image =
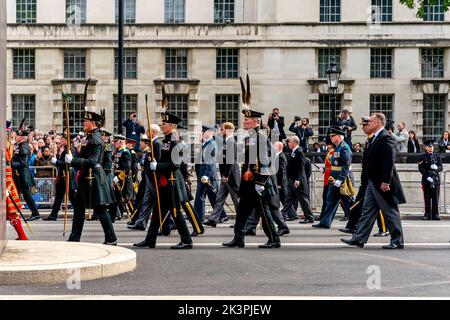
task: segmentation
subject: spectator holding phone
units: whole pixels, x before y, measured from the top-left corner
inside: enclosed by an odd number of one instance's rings
[[[299,137],[300,141],[300,146],[302,149],[304,153],[308,152],[309,141],[309,137],[313,136],[314,134],[313,130],[309,125],[309,119],[305,117],[306,118],[300,119],[297,115],[294,119],[294,122],[290,125],[289,130],[290,131],[294,133]]]

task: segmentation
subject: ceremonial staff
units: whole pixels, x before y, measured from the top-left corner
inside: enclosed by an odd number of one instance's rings
[[[150,142],[151,152],[152,162],[155,162],[154,151],[153,136],[151,127],[151,123],[150,114],[148,110],[148,96],[146,93],[145,98],[146,112],[147,114],[148,126],[150,138]],[[160,231],[162,231],[162,225],[161,208],[158,183],[156,173],[154,170],[153,173],[154,181],[156,193],[156,197],[158,209],[159,218],[160,226]],[[163,89],[163,108],[166,99],[165,95],[164,86]]]

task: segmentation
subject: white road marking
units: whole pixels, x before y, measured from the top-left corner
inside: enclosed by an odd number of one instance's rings
[[[300,243],[286,243],[282,242],[281,247],[285,246],[288,247],[345,247],[349,248],[351,247],[341,242],[326,243],[320,242],[314,243],[310,242]],[[450,247],[450,243],[405,243],[405,248],[412,247],[426,247],[430,246],[437,247]],[[194,242],[194,247],[217,247],[226,248],[220,243],[200,243]],[[388,241],[381,243],[368,243],[364,246],[375,247],[380,247],[384,245],[388,244]],[[178,243],[170,243],[160,242],[162,243],[157,243],[157,247],[165,247],[175,245]],[[245,247],[255,247],[263,243],[245,243]],[[119,241],[118,246],[133,246],[133,243],[120,243]]]

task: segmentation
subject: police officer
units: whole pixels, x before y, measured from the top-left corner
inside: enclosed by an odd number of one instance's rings
[[[21,194],[32,214],[28,221],[40,220],[40,215],[31,192],[31,188],[36,184],[30,173],[29,166],[29,161],[31,154],[31,150],[27,140],[28,136],[30,132],[23,127],[23,121],[16,135],[16,141],[14,155],[12,160],[13,178],[18,190]]]
[[[439,204],[440,182],[439,172],[443,171],[442,161],[439,155],[434,153],[434,140],[428,140],[424,142],[426,153],[422,154],[419,160],[418,167],[419,170],[422,175],[422,187],[424,195],[425,207],[425,213],[424,220],[441,220],[439,216]]]
[[[352,159],[352,153],[349,145],[344,140],[345,132],[338,127],[333,127],[329,129],[329,135],[333,144],[335,145],[335,149],[331,159],[332,166],[329,181],[330,181],[324,206],[323,216],[319,224],[312,225],[312,227],[330,229],[333,220],[339,205],[339,202],[341,198],[340,187],[348,178]]]
[[[113,180],[114,190],[117,205],[111,205],[110,210],[111,220],[114,222],[116,218],[121,218],[121,216],[117,214],[117,207],[121,206],[125,212],[128,209],[130,216],[133,211],[133,205],[131,204],[131,200],[134,193],[133,188],[131,167],[132,165],[132,158],[131,153],[125,144],[126,137],[122,135],[113,135],[115,152],[114,153],[114,161],[113,168],[114,166]]]
[[[57,216],[59,211],[66,192],[66,169],[65,156],[67,153],[67,134],[65,133],[60,136],[60,149],[57,154],[54,155],[51,160],[52,164],[56,166],[58,171],[56,179],[55,192],[55,199],[53,205],[52,210],[49,216],[42,220],[49,221],[57,221]],[[75,196],[76,188],[76,184],[75,173],[74,169],[70,167],[69,172],[69,199],[73,206]]]
[[[162,142],[160,162],[155,159],[149,165],[151,171],[155,171],[158,177],[159,193],[160,198],[155,205],[147,235],[144,241],[135,244],[133,246],[155,248],[158,231],[162,222],[167,219],[170,213],[173,218],[181,239],[180,243],[170,248],[173,249],[191,249],[193,246],[191,237],[185,220],[180,210],[180,203],[187,202],[188,200],[186,192],[184,179],[179,169],[182,162],[182,146],[180,146],[180,139],[177,130],[177,126],[182,120],[178,117],[169,113],[161,113],[162,123],[161,128],[164,135]],[[150,183],[154,183],[152,178]]]
[[[110,217],[107,212],[107,206],[114,202],[114,197],[112,187],[107,180],[105,172],[102,166],[104,147],[104,142],[99,131],[105,122],[105,118],[103,114],[99,114],[86,110],[83,124],[86,135],[81,144],[81,150],[77,157],[70,154],[65,155],[65,162],[69,164],[79,171],[78,176],[78,189],[74,201],[74,214],[71,234],[68,241],[72,241],[79,242],[81,237],[85,218],[85,212],[86,208],[91,208],[96,211],[105,235],[105,245],[117,245],[117,240]]]
[[[245,235],[245,225],[252,210],[255,210],[261,218],[263,230],[268,238],[268,242],[258,247],[263,249],[277,248],[281,247],[280,238],[276,231],[271,212],[271,208],[276,208],[280,203],[275,176],[271,173],[270,152],[271,143],[264,134],[260,131],[261,117],[263,113],[245,108],[243,111],[244,117],[244,129],[248,130],[249,136],[244,139],[245,150],[239,194],[240,198],[236,214],[236,220],[234,228],[234,239],[228,242],[222,244],[227,247],[236,247],[243,248],[245,245],[244,241]]]

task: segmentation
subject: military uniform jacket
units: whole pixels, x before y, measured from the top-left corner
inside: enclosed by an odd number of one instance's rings
[[[130,150],[131,156],[131,164],[132,178],[133,182],[137,182],[138,178],[138,174],[140,165],[140,160],[138,155],[134,150]]]
[[[257,197],[257,194],[255,190],[255,184],[263,185],[265,189],[262,194],[262,199],[268,202],[269,205],[273,208],[279,208],[280,204],[279,195],[276,180],[276,172],[272,172],[271,163],[270,155],[271,153],[271,146],[270,142],[264,134],[258,128],[250,131],[250,135],[244,139],[244,161],[242,167],[242,173],[239,191],[239,196],[242,198],[247,198],[250,196]],[[245,181],[244,177],[248,170],[252,173],[254,178],[250,181]]]
[[[18,187],[30,187],[35,185],[35,182],[29,171],[29,161],[31,154],[31,150],[29,145],[26,141],[18,145],[15,146],[14,155],[12,161],[12,166],[14,178],[18,179],[20,186]]]
[[[103,156],[102,165],[107,176],[111,176],[112,178],[113,159],[113,147],[110,143],[106,143],[105,146],[105,148]]]
[[[58,170],[58,174],[56,179],[57,185],[58,188],[61,184],[64,186],[61,186],[65,188],[66,184],[66,169],[65,156],[67,153],[66,149],[67,145],[64,150],[61,154],[57,156],[57,161],[55,165],[56,166]],[[69,167],[69,173],[70,178],[69,185],[69,190],[72,191],[77,189],[76,177],[75,170],[71,167]]]
[[[335,147],[335,150],[331,158],[331,163],[332,167],[331,171],[331,175],[334,179],[344,181],[346,177],[348,177],[352,160],[352,154],[351,150],[349,146],[346,142],[342,141],[339,145]]]
[[[112,204],[115,200],[111,184],[107,180],[105,172],[102,166],[103,155],[104,151],[104,143],[101,135],[98,129],[94,129],[92,132],[88,133],[82,142],[82,146],[78,157],[74,157],[71,163],[71,166],[78,170],[78,190],[76,196],[79,201],[84,204],[86,208],[92,208],[95,206]],[[93,179],[89,179],[91,173]]]
[[[201,152],[201,163],[195,165],[195,169],[198,181],[203,176],[207,176],[211,180],[217,180],[216,167],[216,162],[217,146],[216,142],[212,139],[211,139],[203,145]]]
[[[419,170],[422,175],[422,186],[431,186],[431,183],[427,180],[428,176],[432,178],[434,182],[433,181],[434,186],[440,186],[440,179],[439,172],[443,171],[442,161],[439,155],[435,153],[425,153],[420,156],[418,166]],[[431,165],[434,164],[437,166],[437,170],[431,170]]]
[[[130,151],[125,147],[116,151],[114,155],[114,176],[119,178],[119,189],[123,198],[128,200],[132,198],[133,192],[133,186],[131,166],[132,166],[132,159]]]
[[[168,192],[173,191],[177,194],[179,202],[184,203],[190,201],[186,189],[186,184],[180,169],[182,162],[183,147],[176,133],[166,135],[162,141],[160,161],[157,164],[157,172],[159,176],[159,184],[161,192]],[[174,187],[169,180],[172,176],[176,179]],[[179,155],[178,159],[172,159],[172,153]]]

